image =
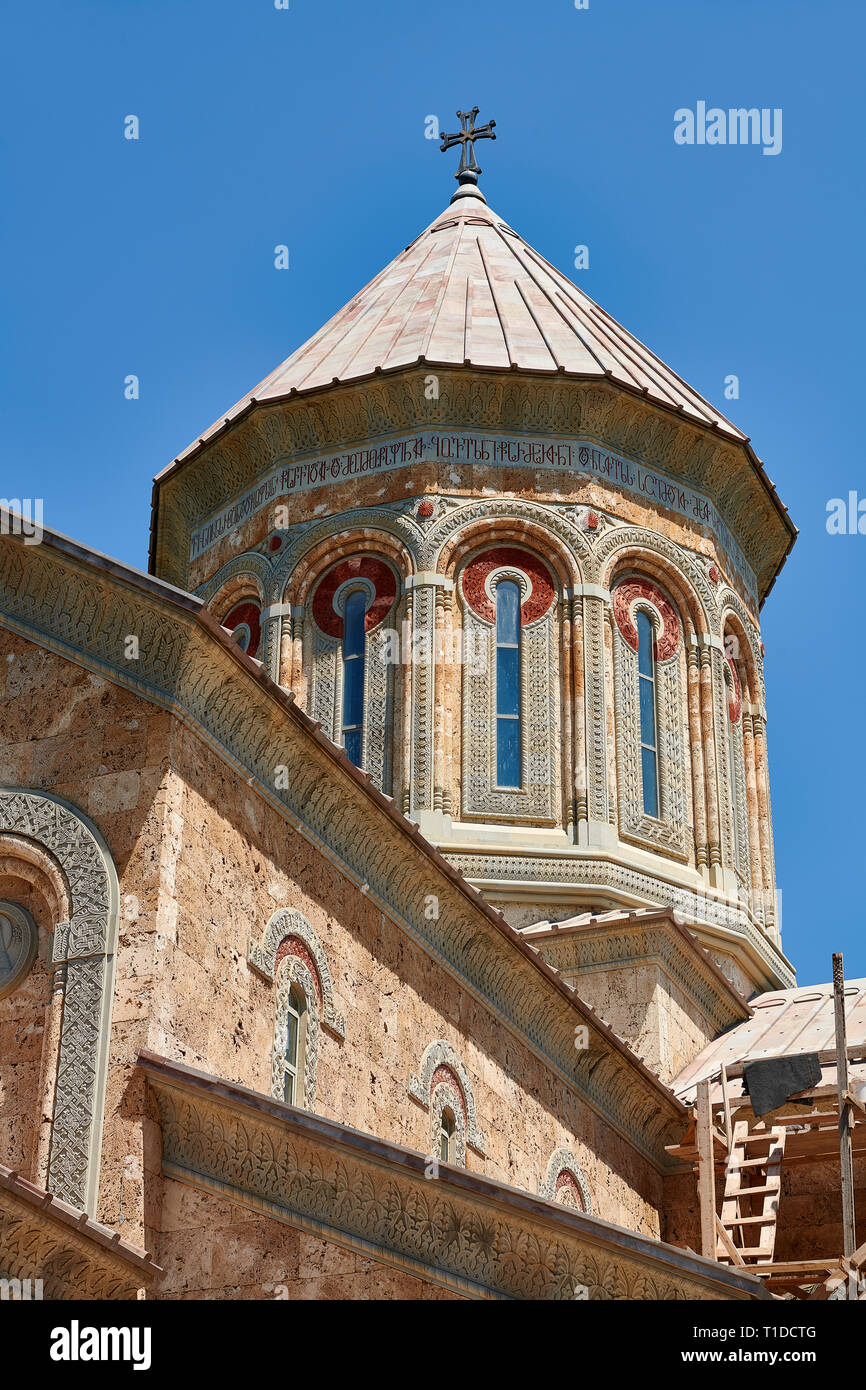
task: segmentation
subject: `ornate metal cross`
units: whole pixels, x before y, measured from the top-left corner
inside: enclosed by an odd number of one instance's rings
[[[439,148],[443,152],[457,144],[461,144],[461,160],[455,177],[459,182],[464,174],[469,176],[464,181],[477,182],[477,177],[482,171],[475,158],[474,141],[481,138],[497,138],[493,132],[496,123],[493,119],[483,126],[475,129],[475,118],[479,112],[479,108],[475,107],[470,112],[456,111],[461,121],[461,131],[451,134],[442,133],[443,142]]]

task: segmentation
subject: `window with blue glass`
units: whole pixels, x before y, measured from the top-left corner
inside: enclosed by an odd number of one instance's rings
[[[653,623],[644,611],[638,611],[636,618],[638,645],[639,697],[643,809],[646,815],[657,818],[659,813],[655,662],[653,653],[654,637]]]
[[[503,580],[496,588],[496,778],[499,787],[519,787],[521,783],[520,636],[520,588],[513,580]]]
[[[343,744],[350,759],[356,766],[361,767],[364,700],[364,671],[365,621],[367,597],[363,590],[358,589],[349,593],[346,598],[344,612],[342,726]]]

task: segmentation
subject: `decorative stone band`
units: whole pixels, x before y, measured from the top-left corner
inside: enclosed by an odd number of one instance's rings
[[[797,980],[792,966],[775,943],[749,918],[764,909],[769,917],[772,905],[769,892],[765,905],[757,901],[754,893],[742,907],[732,898],[686,888],[670,880],[623,865],[591,857],[571,848],[569,853],[538,856],[501,853],[480,854],[448,848],[446,857],[469,881],[488,891],[500,892],[503,884],[532,885],[534,892],[543,884],[547,900],[564,899],[556,890],[614,889],[626,902],[658,907],[667,904],[693,926],[700,940],[702,923],[706,923],[743,942],[752,961],[757,991],[794,987]],[[571,895],[566,901],[579,901]]]
[[[13,1171],[0,1164],[0,1279],[42,1282],[42,1297],[48,1300],[133,1300],[163,1272],[146,1253],[122,1240],[118,1234],[87,1218],[86,1214],[38,1188]]]
[[[59,924],[54,937],[52,961],[56,979],[65,985],[49,1168],[49,1188],[56,1197],[92,1215],[96,1208],[118,924],[119,888],[112,858],[98,830],[80,811],[54,795],[33,791],[0,789],[0,828],[34,839],[58,862],[68,884],[71,903],[70,923]]]
[[[478,1127],[474,1095],[469,1075],[458,1053],[447,1041],[441,1039],[431,1042],[425,1049],[418,1074],[409,1078],[409,1095],[425,1109],[429,1109],[436,1087],[448,1078],[442,1073],[451,1073],[451,1080],[466,1118],[466,1143],[482,1157],[486,1156],[487,1140]]]
[[[560,1300],[564,1299],[673,1300],[768,1299],[757,1278],[611,1225],[586,1214],[488,1180],[465,1170],[443,1165],[436,1180],[426,1176],[429,1158],[143,1051],[138,1060],[155,1097],[163,1140],[162,1169],[165,1175],[466,1296],[484,1299]]]
[[[546,1174],[539,1188],[539,1195],[550,1201],[562,1200],[561,1193],[563,1188],[572,1189],[574,1196],[574,1202],[566,1200],[566,1205],[572,1205],[576,1202],[582,1210],[588,1214],[592,1215],[592,1197],[587,1180],[575,1156],[568,1149],[559,1148],[552,1154],[547,1166]]]

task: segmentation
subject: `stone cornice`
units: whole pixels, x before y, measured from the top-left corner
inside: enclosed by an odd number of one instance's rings
[[[47,532],[40,546],[28,546],[14,537],[0,537],[0,622],[24,636],[172,711],[345,875],[364,888],[369,898],[549,1066],[578,1096],[662,1171],[672,1166],[664,1146],[679,1139],[687,1112],[666,1086],[632,1052],[394,807],[268,676],[259,663],[246,656],[197,600],[166,587],[158,594],[159,582],[96,556],[84,559],[80,549]],[[124,659],[125,637],[132,632],[139,638],[139,659]],[[589,1047],[574,1049],[574,1027],[589,1024]],[[287,789],[274,787],[279,765],[292,768]],[[439,918],[430,920],[426,910],[431,891],[439,898]]]
[[[641,912],[555,927],[548,930],[528,929],[524,933],[559,970],[580,972],[610,968],[620,970],[648,963],[659,965],[700,1012],[714,1033],[719,1033],[751,1016],[752,1010],[715,964],[694,935],[678,923],[670,908],[656,914]]]
[[[162,1271],[144,1251],[121,1240],[120,1236],[0,1164],[0,1279],[41,1279],[44,1299],[99,1300],[135,1299],[140,1289],[148,1287]]]
[[[464,426],[469,419],[477,429],[584,435],[607,447],[656,466],[709,493],[741,543],[757,577],[761,601],[765,598],[796,538],[796,529],[751,447],[611,381],[574,377],[569,374],[453,368],[418,359],[418,363],[344,385],[336,385],[270,402],[253,402],[215,434],[183,455],[159,475],[154,482],[151,527],[150,568],[175,583],[186,583],[190,536],[195,524],[250,486],[278,462],[415,428]],[[441,378],[438,399],[427,399],[424,386],[432,367]]]
[[[768,1297],[755,1278],[567,1208],[442,1163],[437,1178],[427,1177],[429,1158],[143,1051],[138,1059],[156,1101],[163,1142],[162,1168],[169,1176],[470,1297],[494,1299],[743,1299]]]

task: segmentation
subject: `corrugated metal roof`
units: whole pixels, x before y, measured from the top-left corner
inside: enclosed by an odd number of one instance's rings
[[[478,196],[451,205],[414,241],[312,337],[199,438],[206,439],[255,400],[266,401],[368,376],[374,372],[411,365],[422,359],[434,365],[471,365],[487,368],[564,371],[584,377],[610,378],[741,442],[746,436],[532,247]],[[199,439],[180,458],[199,445]]]
[[[698,1082],[719,1073],[721,1066],[770,1057],[831,1050],[835,1047],[834,992],[832,983],[768,993],[750,1001],[752,1016],[712,1042],[685,1068],[671,1086],[681,1099],[692,1101]],[[866,978],[847,980],[845,987],[847,1040],[849,1047],[866,1047]],[[835,1066],[826,1063],[822,1068],[822,1085],[835,1083]],[[741,1095],[740,1080],[731,1080],[731,1094]],[[855,1067],[853,1074],[860,1075],[864,1068]]]

